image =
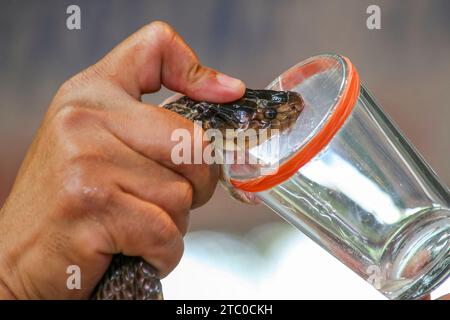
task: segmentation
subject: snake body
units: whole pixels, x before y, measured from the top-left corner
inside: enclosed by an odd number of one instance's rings
[[[184,96],[177,100],[162,106],[192,121],[200,121],[204,130],[215,129],[222,131],[233,129],[240,131],[251,129],[258,131],[270,128],[284,131],[289,129],[294,124],[304,107],[304,101],[298,93],[289,91],[257,90],[247,89],[244,95],[241,99],[228,103],[219,104],[202,101],[196,101]],[[94,291],[91,299],[100,300],[154,300],[163,299],[162,286],[156,270],[149,264],[139,257],[130,257],[118,254],[113,257],[109,268]]]

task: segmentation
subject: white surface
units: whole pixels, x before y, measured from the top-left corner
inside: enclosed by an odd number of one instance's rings
[[[317,245],[287,224],[276,223],[259,227],[244,237],[237,237],[227,234],[206,231],[190,233],[186,238],[186,248],[184,257],[177,268],[163,282],[165,299],[386,299],[382,294]]]

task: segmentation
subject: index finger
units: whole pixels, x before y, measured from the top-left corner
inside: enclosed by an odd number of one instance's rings
[[[194,99],[216,102],[226,102],[238,99],[244,94],[245,86],[241,80],[232,78],[210,68],[201,65],[196,55],[175,30],[166,23],[158,21],[145,26],[121,43],[102,59],[93,67],[93,72],[113,82],[137,99],[143,94],[158,91],[162,84],[171,90],[182,93]]]

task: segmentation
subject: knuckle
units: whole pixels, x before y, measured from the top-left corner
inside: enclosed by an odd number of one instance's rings
[[[69,160],[76,156],[83,154],[89,149],[99,149],[100,145],[85,142],[102,141],[99,137],[103,137],[106,134],[104,129],[101,111],[94,110],[87,107],[85,103],[79,102],[72,102],[74,103],[65,104],[59,107],[51,116],[46,127],[52,140],[64,151],[63,156],[68,156]]]
[[[201,178],[197,180],[197,187],[196,192],[193,199],[192,208],[196,208],[203,205],[209,201],[213,194],[215,190],[219,177],[220,173],[217,166],[209,166],[205,164],[200,164],[202,165],[198,165],[197,172],[196,174]]]
[[[108,208],[115,194],[115,189],[112,184],[103,182],[95,176],[93,171],[88,164],[81,163],[79,164],[73,164],[64,178],[62,191],[62,200],[63,206],[73,209],[85,209],[80,211],[82,212],[85,210],[95,210]]]
[[[168,47],[173,40],[177,38],[177,33],[173,27],[166,23],[162,21],[155,21],[146,25],[139,30],[137,34],[137,39],[143,41],[137,41],[136,45],[139,47],[146,48],[148,44],[155,45],[159,47],[164,48]]]
[[[81,130],[87,133],[87,131],[94,127],[93,123],[95,119],[90,112],[81,105],[77,103],[67,104],[62,106],[53,114],[48,127],[50,137],[55,146],[58,150],[58,157],[61,159],[65,159],[63,165],[69,165],[76,162],[77,160],[86,158],[93,153],[98,152],[99,147],[94,144],[90,145],[86,145],[86,135],[80,135]]]
[[[171,245],[169,246],[160,247],[160,250],[153,251],[159,256],[159,270],[163,277],[171,271],[177,266],[182,257],[184,250],[184,243],[181,239],[177,238],[177,241],[172,241]]]
[[[219,167],[216,165],[211,165],[204,163],[202,163],[195,166],[196,174],[197,175],[201,178],[200,180],[199,178],[202,189],[211,187],[212,184],[214,186],[218,179],[219,175]]]
[[[181,235],[177,227],[168,214],[161,210],[158,214],[157,222],[155,224],[155,245],[158,247],[168,251],[166,252],[170,252],[180,244]]]
[[[177,247],[172,249],[170,258],[166,261],[166,265],[164,269],[162,271],[162,275],[163,277],[167,275],[169,273],[177,266],[181,259],[183,255],[184,251],[184,243],[183,241],[179,241]]]
[[[189,67],[187,70],[186,79],[188,79],[187,83],[188,83],[191,90],[195,89],[196,87],[197,86],[201,84],[201,80],[203,80],[207,74],[208,73],[208,69],[204,68],[198,61],[194,61]]]
[[[161,21],[157,20],[159,21],[154,21],[150,23],[143,27],[143,33],[151,37],[156,37],[160,40],[172,40],[176,35],[177,34],[174,28],[165,22]]]
[[[108,157],[97,144],[86,144],[86,136],[78,133],[85,128],[92,128],[96,118],[92,116],[92,111],[84,107],[83,103],[75,102],[62,105],[53,115],[51,121],[50,129],[52,140],[59,152],[59,162],[58,171],[62,173],[60,182],[61,186],[61,203],[66,212],[74,212],[69,209],[90,209],[103,207],[107,206],[114,192],[112,183],[99,174],[97,169],[99,165],[108,161]]]
[[[190,209],[192,202],[194,191],[192,185],[188,182],[183,182],[185,183],[181,183],[178,189],[177,196],[177,200],[176,206],[180,208],[180,210],[184,211]]]
[[[53,121],[57,128],[63,132],[65,132],[69,129],[82,126],[87,124],[92,118],[92,114],[87,111],[83,104],[78,102],[73,102],[75,103],[65,104],[58,109],[53,117]]]

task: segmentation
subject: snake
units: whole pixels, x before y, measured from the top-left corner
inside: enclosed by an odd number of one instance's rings
[[[242,98],[228,103],[213,103],[205,101],[197,101],[185,96],[164,105],[163,107],[191,121],[200,121],[203,130],[214,129],[224,132],[228,129],[233,129],[240,133],[253,129],[257,132],[268,129],[277,129],[282,132],[290,130],[304,108],[304,100],[300,94],[292,91],[256,90],[247,88]],[[156,269],[140,257],[132,257],[119,254],[115,254],[106,272],[94,290],[91,299],[96,300],[163,300],[163,294],[161,282]]]

